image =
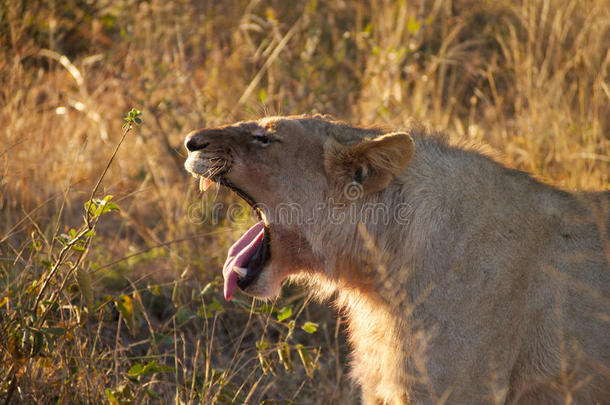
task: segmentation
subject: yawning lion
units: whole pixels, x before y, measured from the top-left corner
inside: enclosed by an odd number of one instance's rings
[[[378,128],[357,128],[319,116],[274,117],[192,132],[186,138],[188,172],[200,177],[203,190],[213,181],[229,187],[253,206],[260,220],[231,247],[223,270],[225,299],[230,300],[238,288],[256,297],[278,296],[282,282],[288,278],[308,284],[319,297],[333,296],[347,315],[353,352],[353,377],[362,387],[364,404],[488,404],[610,404],[610,193],[566,192],[540,182],[525,173],[507,168],[473,149],[451,145],[444,137],[415,129],[395,133]]]

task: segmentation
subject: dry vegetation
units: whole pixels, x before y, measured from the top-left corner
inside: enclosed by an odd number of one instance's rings
[[[358,124],[377,123],[398,127],[415,118],[459,138],[490,144],[510,165],[533,172],[565,188],[604,189],[610,185],[610,6],[607,0],[389,1],[144,1],[6,0],[0,2],[0,397],[11,403],[355,403],[358,394],[345,375],[347,350],[335,315],[296,289],[285,289],[285,298],[270,306],[242,296],[227,305],[220,294],[219,271],[227,248],[247,225],[248,212],[221,212],[217,221],[193,221],[210,200],[202,201],[191,178],[182,170],[184,134],[191,129],[269,114],[324,112]],[[94,197],[112,196],[119,210],[85,212],[83,208],[121,138],[123,117],[133,106],[142,111],[143,123],[130,130]],[[222,189],[213,198],[227,202],[235,199]]]

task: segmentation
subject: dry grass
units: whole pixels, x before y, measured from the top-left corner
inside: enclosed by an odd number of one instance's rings
[[[610,7],[606,0],[400,1],[318,2],[240,1],[58,2],[12,0],[0,3],[0,327],[0,396],[17,403],[144,403],[157,401],[183,403],[354,403],[358,395],[345,377],[345,345],[332,312],[308,302],[298,290],[288,290],[279,307],[292,307],[292,315],[282,321],[269,307],[245,300],[226,305],[219,294],[218,272],[227,248],[241,231],[227,218],[217,223],[194,224],[188,213],[201,198],[182,167],[184,134],[194,128],[275,113],[325,112],[355,123],[380,123],[399,127],[414,117],[459,138],[491,144],[510,165],[533,172],[565,188],[604,189],[610,185]],[[128,134],[97,195],[112,194],[121,211],[104,214],[84,251],[74,251],[61,258],[58,236],[82,226],[83,206],[121,136],[122,117],[133,106],[143,111],[144,124]],[[307,348],[316,363],[299,360],[300,345]],[[321,324],[311,335],[300,329],[308,321]],[[221,191],[217,198],[229,202],[234,198]],[[50,286],[36,300],[45,279]]]

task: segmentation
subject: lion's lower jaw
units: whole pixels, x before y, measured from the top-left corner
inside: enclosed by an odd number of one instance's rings
[[[262,299],[270,299],[277,298],[281,292],[281,286],[282,280],[278,280],[274,275],[271,266],[267,266],[262,271],[257,280],[243,291],[245,294]]]

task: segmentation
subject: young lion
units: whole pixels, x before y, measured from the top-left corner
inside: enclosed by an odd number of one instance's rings
[[[254,207],[261,220],[231,247],[223,270],[225,296],[228,301],[238,287],[248,294],[260,297],[278,296],[282,282],[289,278],[310,284],[319,296],[336,296],[336,302],[348,315],[350,340],[353,347],[353,376],[362,387],[364,404],[562,404],[610,404],[610,193],[569,193],[537,181],[525,173],[506,168],[478,152],[451,145],[439,135],[427,135],[418,129],[391,133],[375,128],[357,128],[319,116],[272,117],[189,133],[185,140],[189,154],[185,167],[201,180],[204,190],[212,180],[231,188]]]

